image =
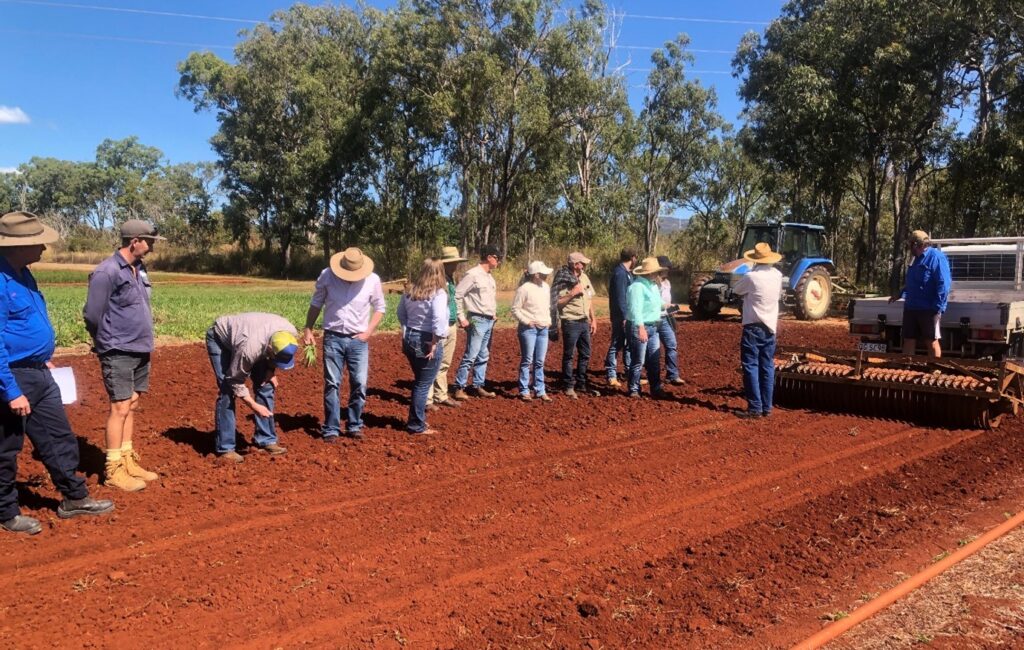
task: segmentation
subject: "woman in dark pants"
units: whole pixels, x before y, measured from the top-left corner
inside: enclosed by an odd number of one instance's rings
[[[437,374],[443,354],[443,347],[448,330],[449,308],[443,264],[440,260],[429,259],[425,261],[418,276],[402,296],[397,311],[398,319],[403,328],[402,343],[404,353],[409,361],[414,374],[414,382],[407,423],[408,433],[416,435],[429,435],[437,432],[427,427],[426,416],[427,396]]]

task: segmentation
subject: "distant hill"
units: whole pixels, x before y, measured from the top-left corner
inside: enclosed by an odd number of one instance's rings
[[[666,235],[670,235],[685,229],[689,223],[689,217],[678,218],[673,216],[661,217],[659,223],[659,234]]]

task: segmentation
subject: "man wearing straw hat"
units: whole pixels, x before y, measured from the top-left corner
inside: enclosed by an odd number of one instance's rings
[[[751,250],[746,251],[742,257],[754,266],[738,280],[733,288],[734,293],[743,297],[742,314],[742,330],[740,350],[744,389],[748,405],[746,410],[737,410],[733,412],[737,417],[746,418],[768,417],[771,413],[774,382],[774,357],[779,307],[783,286],[783,275],[773,266],[782,259],[781,255],[772,251],[768,243],[760,242]]]
[[[658,329],[661,318],[662,304],[662,295],[659,285],[654,281],[664,269],[655,257],[647,257],[632,271],[636,279],[628,288],[626,315],[631,353],[628,381],[629,397],[640,398],[641,382],[641,370],[646,369],[652,397],[662,398],[668,395],[663,388],[660,365],[660,340]]]
[[[324,269],[318,278],[307,314],[302,343],[311,346],[314,342],[313,327],[321,311],[324,311],[323,361],[324,365],[324,421],[322,435],[324,442],[335,442],[340,434],[340,402],[339,395],[343,364],[347,367],[350,389],[347,410],[345,436],[355,439],[362,439],[363,420],[362,415],[365,403],[369,360],[369,341],[385,313],[386,306],[380,277],[373,272],[374,262],[358,248],[351,247],[332,256],[328,268]]]
[[[152,313],[150,303],[151,286],[143,259],[154,248],[156,240],[164,240],[150,222],[133,219],[124,222],[120,228],[121,246],[108,258],[99,264],[89,276],[87,299],[82,314],[99,360],[104,385],[110,400],[110,411],[106,425],[106,450],[105,485],[132,492],[144,489],[147,482],[159,478],[156,473],[144,469],[138,464],[139,456],[133,445],[134,419],[141,393],[147,392],[150,378],[150,359],[154,345]]]
[[[50,372],[50,360],[55,348],[55,334],[47,313],[45,301],[28,266],[39,260],[47,245],[57,241],[58,235],[54,229],[44,226],[33,213],[18,211],[0,216],[0,313],[2,317],[0,358],[0,526],[7,531],[31,535],[41,532],[42,527],[36,519],[20,514],[16,484],[17,460],[25,434],[29,437],[56,487],[64,497],[56,509],[59,518],[109,513],[115,507],[111,501],[90,499],[83,477],[77,473],[79,458],[78,441],[69,424],[62,404],[60,391]]]
[[[468,260],[460,255],[459,249],[454,246],[444,246],[439,260],[443,263],[444,272],[446,277],[449,314],[449,319],[447,335],[444,341],[442,359],[434,382],[430,387],[427,398],[428,408],[433,410],[443,406],[455,408],[460,406],[460,402],[451,398],[448,391],[448,371],[452,364],[458,329],[457,309],[455,296],[456,290],[456,284],[454,280],[454,273],[459,264]]]

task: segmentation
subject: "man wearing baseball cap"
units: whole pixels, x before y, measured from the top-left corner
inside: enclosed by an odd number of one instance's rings
[[[240,463],[244,458],[236,452],[236,427],[235,404],[236,398],[242,400],[255,414],[255,445],[273,456],[283,455],[288,451],[278,443],[273,416],[277,383],[276,369],[288,370],[294,366],[298,346],[296,328],[286,319],[276,314],[251,312],[218,317],[206,334],[206,346],[218,387],[218,395],[215,406],[215,416],[217,435],[215,450],[220,459],[230,462]],[[246,380],[252,381],[255,398],[246,385]]]
[[[889,303],[901,298],[905,299],[902,327],[903,347],[904,354],[915,354],[917,339],[928,341],[928,356],[935,358],[941,357],[941,341],[940,318],[946,309],[951,285],[951,275],[948,259],[942,251],[932,246],[929,234],[921,230],[915,230],[911,234],[907,245],[914,259],[907,270],[905,286],[899,295],[890,297]]]
[[[50,362],[55,346],[55,334],[47,313],[45,301],[28,266],[39,260],[47,245],[59,240],[56,231],[42,224],[33,213],[18,211],[0,216],[0,309],[3,324],[0,328],[0,468],[0,528],[12,532],[32,535],[41,532],[42,526],[36,519],[20,514],[16,484],[17,458],[27,434],[54,484],[64,497],[56,509],[59,518],[108,513],[115,508],[111,501],[90,499],[84,478],[77,472],[79,461],[78,442],[64,412],[60,390],[50,372],[54,365]]]
[[[456,287],[455,298],[459,326],[467,331],[467,343],[456,373],[454,397],[459,400],[469,399],[470,395],[467,391],[470,368],[473,372],[473,394],[478,397],[494,397],[495,393],[486,389],[485,384],[494,324],[497,316],[496,283],[491,272],[499,266],[501,260],[499,250],[494,245],[483,245],[479,251],[479,264],[468,270]]]
[[[566,384],[565,395],[571,399],[577,399],[580,392],[597,396],[598,392],[588,388],[586,375],[591,354],[591,341],[597,326],[592,303],[595,293],[592,283],[584,269],[591,261],[583,253],[576,251],[568,255],[567,264],[559,269],[552,283],[551,298],[556,315],[561,324],[563,342],[562,369]],[[578,354],[574,372],[573,361]]]
[[[98,356],[103,382],[110,401],[105,437],[106,447],[105,485],[131,492],[146,488],[146,482],[157,480],[158,474],[141,468],[138,453],[134,446],[134,417],[141,394],[147,392],[149,386],[151,353],[154,347],[153,322],[150,301],[152,288],[143,259],[154,248],[156,240],[163,240],[154,224],[133,218],[124,222],[120,229],[120,246],[112,255],[97,266],[89,277],[87,298],[83,313],[86,328],[93,340],[93,350]]]
[[[350,388],[346,416],[345,436],[362,440],[364,424],[362,417],[366,399],[369,365],[369,341],[384,315],[386,307],[381,280],[374,271],[374,261],[357,248],[351,247],[332,256],[328,267],[323,270],[317,280],[307,313],[302,340],[305,345],[314,345],[313,327],[323,309],[324,419],[321,436],[325,442],[336,442],[341,432],[340,401],[339,391],[342,380],[343,367],[347,368]]]

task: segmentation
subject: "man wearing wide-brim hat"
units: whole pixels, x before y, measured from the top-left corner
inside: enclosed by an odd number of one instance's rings
[[[366,397],[369,363],[369,341],[385,313],[386,306],[380,277],[373,271],[375,262],[358,248],[351,247],[331,256],[329,265],[318,277],[307,314],[303,338],[303,344],[314,345],[313,328],[322,309],[324,313],[323,325],[324,399],[324,419],[322,435],[324,442],[335,442],[341,433],[339,391],[342,379],[342,366],[347,367],[350,389],[347,409],[345,435],[355,439],[363,438],[364,423],[362,417]]]
[[[444,271],[446,278],[449,313],[447,336],[444,341],[442,360],[435,379],[428,392],[427,403],[429,409],[433,410],[442,406],[455,408],[460,406],[460,402],[451,398],[448,391],[448,371],[452,364],[456,345],[456,338],[459,329],[458,325],[456,299],[456,284],[454,280],[454,274],[459,264],[468,261],[455,246],[444,246],[438,259],[443,263]]]
[[[779,309],[783,286],[783,275],[774,265],[782,259],[781,255],[772,251],[768,243],[760,242],[753,249],[746,251],[742,257],[753,266],[748,272],[742,275],[733,288],[733,292],[743,297],[742,314],[743,331],[741,336],[740,351],[744,389],[747,401],[747,409],[733,411],[736,416],[746,418],[768,417],[772,411],[774,379],[774,358]]]
[[[42,527],[36,519],[20,514],[16,484],[17,458],[27,434],[63,499],[57,508],[57,517],[66,518],[89,514],[105,514],[115,509],[111,501],[90,499],[83,477],[78,473],[79,457],[78,443],[65,414],[59,389],[50,372],[50,362],[55,346],[55,333],[47,314],[45,301],[28,266],[39,260],[47,245],[59,240],[56,231],[42,224],[33,213],[18,211],[0,216],[0,304],[3,320],[0,350],[0,518],[0,527],[10,532],[33,534],[41,532]]]
[[[110,411],[106,425],[105,485],[132,492],[144,489],[147,481],[155,481],[159,475],[140,467],[138,452],[133,440],[135,414],[141,394],[149,390],[151,355],[154,348],[153,321],[150,302],[152,287],[143,259],[154,249],[156,241],[164,240],[152,223],[132,218],[120,226],[120,246],[112,255],[98,265],[89,277],[87,298],[83,313],[86,328],[93,340],[93,349],[99,360],[102,379],[110,401]]]
[[[640,398],[642,369],[646,369],[652,398],[665,398],[669,394],[664,390],[660,364],[660,339],[658,331],[662,309],[662,297],[660,288],[656,281],[658,274],[665,270],[655,257],[646,257],[632,272],[636,278],[627,291],[627,302],[626,317],[628,325],[628,334],[631,353],[628,381],[629,397]]]

